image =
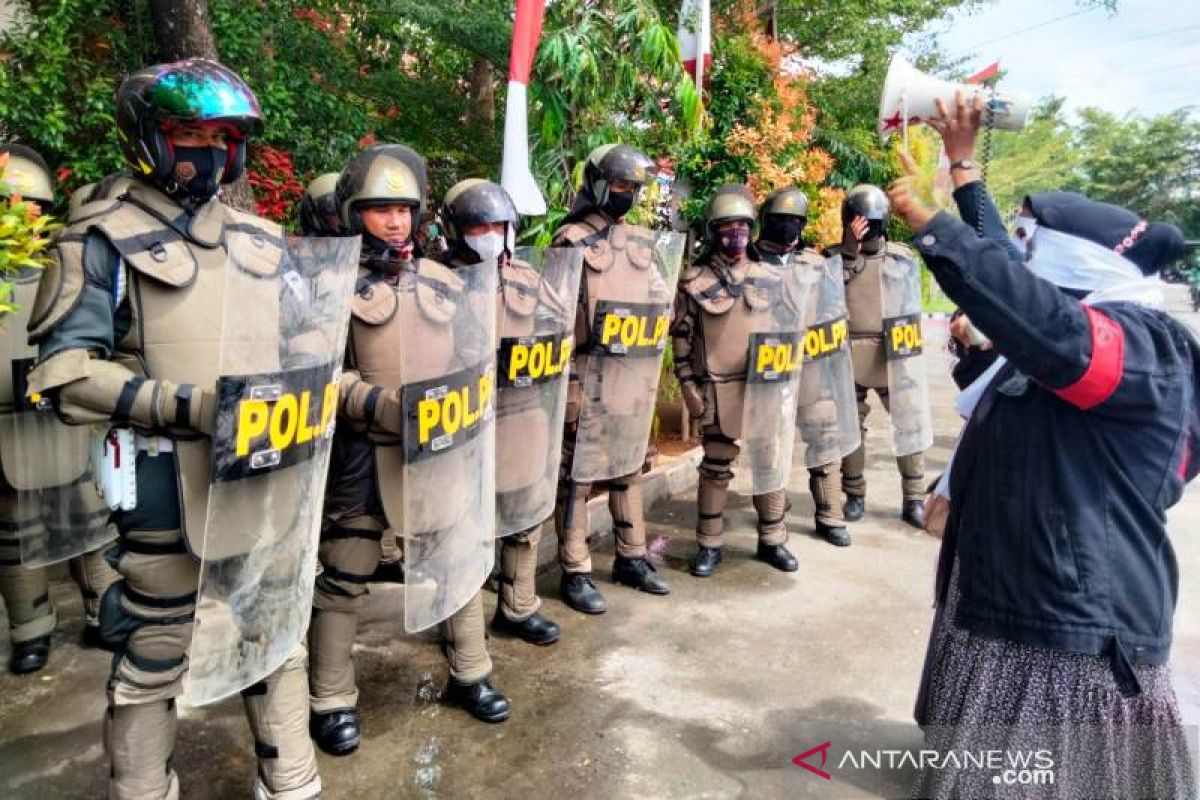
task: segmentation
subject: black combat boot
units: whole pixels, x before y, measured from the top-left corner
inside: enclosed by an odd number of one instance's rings
[[[477,719],[491,723],[498,723],[507,719],[511,711],[510,703],[504,695],[486,678],[471,684],[463,684],[451,678],[444,694],[444,701],[460,706]]]
[[[836,526],[817,521],[816,524],[816,533],[831,544],[840,547],[845,547],[851,545],[851,538],[846,527],[838,525]]]
[[[521,621],[513,621],[508,619],[498,603],[492,625],[493,630],[514,636],[532,644],[543,646],[551,645],[560,639],[560,626],[538,612]]]
[[[781,571],[788,572],[798,571],[799,566],[798,561],[783,544],[769,545],[759,541],[757,549],[756,558]]]
[[[579,612],[594,615],[601,614],[606,611],[606,600],[597,588],[590,573],[564,573],[560,583],[560,597],[565,604]]]
[[[50,650],[50,635],[27,641],[13,644],[9,665],[10,672],[17,675],[28,674],[41,670],[47,663]]]
[[[700,546],[698,552],[692,559],[689,570],[692,575],[698,577],[710,577],[722,560],[722,548]]]
[[[861,520],[865,513],[865,496],[848,495],[843,506],[843,514],[845,519],[849,522],[856,522]]]
[[[668,584],[657,572],[653,565],[645,558],[627,558],[617,555],[614,561],[613,570],[613,579],[616,583],[626,585],[644,592],[657,595],[664,595],[669,594],[670,588]]]
[[[330,712],[310,714],[310,735],[320,750],[332,756],[346,756],[357,750],[361,740],[361,724],[355,709],[342,709]]]
[[[903,501],[902,519],[912,527],[923,530],[926,523],[924,509],[924,502],[920,499],[910,498]]]

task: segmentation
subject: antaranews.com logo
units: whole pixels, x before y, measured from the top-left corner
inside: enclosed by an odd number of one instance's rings
[[[886,770],[891,771],[978,771],[991,773],[991,783],[1008,786],[1049,786],[1054,784],[1056,763],[1052,753],[1049,749],[1026,750],[1000,749],[959,750],[903,749],[846,750],[830,767],[831,741],[827,741],[793,757],[792,763],[818,777],[831,782],[834,776],[827,769],[842,771]]]

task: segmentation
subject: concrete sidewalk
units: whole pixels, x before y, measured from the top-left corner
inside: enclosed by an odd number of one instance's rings
[[[356,652],[366,739],[358,754],[344,759],[320,758],[326,800],[417,798],[755,798],[904,796],[904,774],[842,775],[829,782],[791,763],[793,757],[829,740],[839,747],[920,746],[911,712],[931,617],[932,578],[938,543],[899,522],[899,482],[880,410],[871,415],[868,516],[852,528],[854,546],[840,550],[810,536],[812,509],[803,469],[794,474],[790,523],[801,572],[785,575],[754,561],[753,511],[748,498],[738,494],[727,517],[727,560],[711,580],[687,576],[685,563],[694,550],[694,489],[661,501],[650,513],[650,534],[674,593],[659,599],[610,584],[608,550],[597,556],[598,579],[611,607],[603,617],[584,617],[565,608],[556,598],[557,571],[543,574],[544,612],[564,625],[563,641],[545,650],[499,636],[491,639],[496,681],[515,703],[512,719],[490,727],[436,701],[447,671],[432,637],[403,634],[400,587],[375,588]],[[67,583],[54,587],[63,621],[48,670],[31,678],[0,677],[0,797],[69,800],[103,797],[105,773],[99,733],[108,656],[75,646],[80,627],[78,601]],[[184,709],[175,760],[186,799],[247,798],[254,770],[251,741],[237,699],[204,709]],[[1200,578],[1191,566],[1199,562],[1200,491],[1194,486],[1170,517],[1183,576],[1174,655],[1177,686],[1189,722],[1200,722]],[[931,344],[927,362],[933,380],[937,443],[927,459],[930,477],[941,468],[958,432],[946,360]]]

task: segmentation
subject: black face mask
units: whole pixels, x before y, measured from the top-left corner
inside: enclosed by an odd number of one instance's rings
[[[868,240],[877,239],[883,237],[885,233],[887,223],[886,219],[881,219],[877,220],[868,220],[868,227],[863,240]]]
[[[614,192],[610,191],[604,204],[603,209],[607,214],[615,219],[619,219],[625,216],[632,208],[636,200],[637,192]]]
[[[192,147],[176,146],[174,150],[175,166],[173,176],[176,188],[172,195],[199,203],[205,203],[217,194],[226,164],[227,150],[211,147]]]
[[[762,239],[784,248],[791,248],[800,244],[799,238],[805,222],[804,218],[780,215],[769,215],[763,224]]]

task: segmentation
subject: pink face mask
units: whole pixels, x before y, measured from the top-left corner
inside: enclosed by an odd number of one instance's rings
[[[745,253],[749,243],[749,229],[739,227],[718,233],[718,239],[722,253],[729,258],[736,258],[741,256]]]

